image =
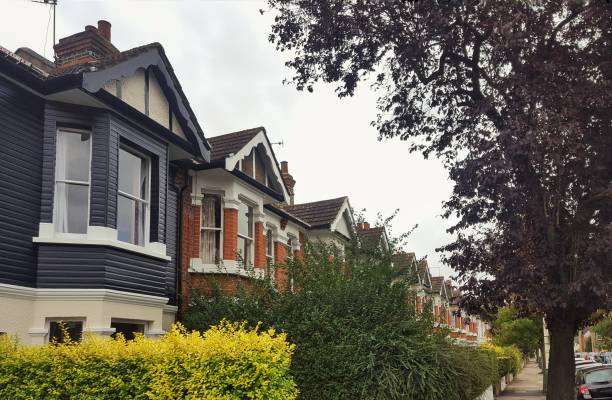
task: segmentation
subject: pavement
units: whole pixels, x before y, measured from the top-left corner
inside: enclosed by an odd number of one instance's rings
[[[496,397],[496,399],[507,400],[545,400],[545,395],[542,390],[543,382],[543,376],[540,369],[535,361],[530,360],[522,371],[518,375],[511,384],[506,387],[501,396]]]

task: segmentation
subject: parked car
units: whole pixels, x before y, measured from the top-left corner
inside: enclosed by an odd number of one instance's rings
[[[590,362],[578,365],[576,365],[575,369],[576,371],[583,370],[595,367],[603,366],[605,364],[594,362],[596,361],[588,360]]]
[[[602,400],[612,400],[612,366],[601,365],[599,366],[581,369],[576,372],[576,399],[579,400],[593,399]]]

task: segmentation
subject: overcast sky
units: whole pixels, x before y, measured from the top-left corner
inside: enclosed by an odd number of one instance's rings
[[[427,256],[434,275],[453,273],[442,265],[434,249],[452,239],[445,231],[449,223],[440,217],[442,201],[449,196],[452,186],[440,162],[436,159],[424,160],[420,154],[409,154],[407,143],[397,140],[377,141],[377,131],[369,125],[376,116],[376,95],[364,85],[353,98],[337,99],[331,86],[318,85],[313,93],[299,92],[281,82],[292,74],[284,65],[288,55],[277,52],[267,40],[270,26],[270,15],[260,15],[259,8],[266,8],[266,2],[256,0],[224,1],[79,1],[59,0],[56,31],[58,39],[82,30],[86,24],[95,25],[100,18],[112,23],[112,43],[121,50],[153,42],[162,44],[207,137],[258,126],[264,126],[272,142],[283,141],[284,146],[274,145],[278,160],[289,160],[289,170],[296,180],[296,203],[320,200],[348,195],[354,210],[366,209],[368,218],[374,222],[378,211],[387,217],[397,208],[401,210],[394,222],[394,233],[403,232],[418,224],[418,228],[409,239],[406,250],[415,251],[418,257]],[[22,46],[28,47],[52,59],[52,29],[46,30],[50,19],[49,6],[24,0],[4,0],[0,19],[0,45],[13,51]]]

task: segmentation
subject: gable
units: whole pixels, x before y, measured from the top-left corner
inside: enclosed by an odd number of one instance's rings
[[[263,128],[261,128],[247,143],[234,153],[230,153],[224,161],[226,171],[239,171],[264,186],[282,194],[284,199],[289,199],[288,193],[277,163],[276,158]]]
[[[176,115],[176,110],[174,110],[156,73],[152,67],[147,69],[143,68],[138,68],[133,74],[122,79],[111,79],[104,84],[103,89],[138,110],[186,141],[187,139],[180,122]]]
[[[197,149],[204,160],[210,161],[210,147],[205,140],[202,130],[177,79],[161,45],[155,43],[124,52],[113,58],[101,62],[98,67],[88,72],[84,72],[82,85],[84,89],[91,93],[103,92],[118,98],[135,109],[146,115],[181,139],[189,142]]]

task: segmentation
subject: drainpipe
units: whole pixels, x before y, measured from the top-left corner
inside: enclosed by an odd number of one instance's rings
[[[177,257],[176,280],[176,291],[178,311],[177,314],[177,320],[181,313],[181,303],[182,283],[181,275],[182,269],[182,234],[183,202],[183,197],[185,190],[189,188],[189,176],[186,172],[185,177],[186,175],[185,183],[179,190],[178,213],[177,223],[178,227],[178,232]]]

